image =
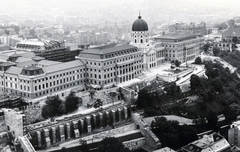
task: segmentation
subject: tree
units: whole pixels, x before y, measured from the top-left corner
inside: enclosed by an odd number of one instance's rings
[[[237,119],[237,115],[234,109],[230,107],[226,107],[223,111],[223,113],[225,117],[225,122],[230,123],[233,121],[235,121]]]
[[[214,129],[218,128],[217,127],[218,118],[216,113],[214,111],[210,111],[207,116],[208,123],[209,127],[210,127]]]
[[[68,113],[76,110],[77,108],[78,110],[78,107],[80,103],[80,102],[79,98],[75,96],[75,93],[71,91],[70,93],[66,98],[65,103],[64,101],[65,105],[66,113]]]
[[[107,137],[109,138],[106,138],[101,141],[99,146],[98,147],[98,152],[129,152],[131,151],[127,148],[125,148],[123,144],[116,138],[112,137]]]
[[[195,60],[195,64],[202,64],[202,62],[201,57],[197,57]]]
[[[64,109],[63,102],[59,97],[58,95],[56,96],[54,96],[48,97],[46,101],[45,100],[46,104],[42,109],[42,117],[46,119],[52,117],[60,115],[64,113]]]
[[[200,85],[200,80],[198,76],[194,74],[192,74],[190,78],[190,86],[192,91],[196,91],[197,87],[198,89]]]
[[[215,48],[214,46],[213,51],[214,56],[218,56],[219,55],[221,51],[220,48],[216,47]]]
[[[176,67],[179,67],[181,63],[179,60],[175,60],[174,64],[175,64]]]
[[[182,92],[181,91],[181,90],[179,86],[177,86],[175,82],[173,82],[171,83],[163,89],[165,90],[167,95],[176,95]]]
[[[163,147],[167,146],[177,148],[187,144],[197,139],[196,130],[194,127],[186,125],[182,126],[178,124],[180,123],[177,121],[169,121],[164,117],[155,117],[155,121],[152,121],[151,126],[152,130],[161,141]]]
[[[210,46],[210,43],[208,42],[204,44],[203,45],[201,48],[205,53],[207,53]]]

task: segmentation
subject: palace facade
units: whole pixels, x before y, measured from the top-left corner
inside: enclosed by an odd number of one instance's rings
[[[157,37],[150,41],[147,22],[139,15],[138,19],[132,24],[131,41],[129,44],[121,44],[105,45],[93,48],[85,48],[73,61],[63,62],[59,62],[47,60],[47,56],[41,56],[35,52],[44,52],[48,54],[54,50],[64,50],[64,43],[54,41],[46,42],[18,42],[14,50],[0,52],[0,82],[2,91],[9,94],[20,94],[25,98],[33,99],[48,95],[55,94],[64,90],[78,87],[86,89],[90,86],[94,87],[96,89],[107,88],[117,84],[129,81],[141,75],[143,70],[146,70],[157,67],[165,61],[178,60],[182,62],[193,59],[199,55],[201,45],[203,42],[203,38],[201,35],[192,33],[186,34],[167,34]],[[63,57],[64,56],[54,51],[54,56]]]

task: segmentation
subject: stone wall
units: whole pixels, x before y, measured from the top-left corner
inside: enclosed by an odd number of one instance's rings
[[[78,138],[82,136],[84,134],[90,133],[95,129],[102,127],[114,125],[119,122],[126,121],[131,116],[129,113],[130,108],[124,106],[115,109],[109,110],[105,110],[101,111],[91,114],[85,116],[71,117],[62,120],[51,122],[47,124],[43,124],[33,125],[29,128],[30,134],[32,138],[31,142],[35,148],[44,148],[49,147],[53,144],[74,138]],[[118,133],[120,130],[116,131],[113,131],[108,133],[108,135],[115,133]],[[131,127],[127,126],[125,130],[121,130],[125,132],[127,127],[133,129],[134,127],[132,124]],[[100,138],[104,134],[100,133],[96,138]]]
[[[132,113],[132,117],[131,115],[132,120],[136,125],[137,130],[139,128],[144,136],[145,136],[146,140],[146,144],[147,144],[153,148],[155,149],[159,149],[161,146],[160,140],[156,137],[156,136],[151,130],[147,123],[144,122],[141,116],[137,113]]]
[[[114,129],[107,131],[102,132],[92,135],[85,137],[82,138],[82,139],[87,141],[91,141],[96,139],[97,140],[104,139],[106,137],[114,137],[116,135],[128,132],[134,130],[135,130],[135,124],[131,124],[129,125],[128,125]]]
[[[24,132],[24,123],[25,115],[21,113],[11,109],[3,109],[4,111],[5,122],[8,130],[9,130],[13,131],[16,137],[21,136],[23,136]]]
[[[132,151],[135,150],[140,149],[146,142],[146,141],[145,137],[141,137],[143,138],[140,138],[124,142],[123,141],[123,145],[127,148]]]
[[[29,141],[27,137],[25,136],[21,136],[23,137],[19,136],[18,138],[21,145],[22,152],[36,152],[34,148],[30,142]]]
[[[4,113],[1,109],[0,112],[0,132],[7,131],[7,127],[5,121]]]
[[[129,88],[123,87],[122,88],[121,86],[120,91],[122,94],[126,102],[132,103],[131,102],[131,101],[134,97],[135,93],[135,91]]]
[[[2,148],[6,146],[7,146],[7,145],[10,141],[10,139],[8,135],[8,132],[1,132],[0,135],[0,151],[4,151],[3,150]]]
[[[107,104],[112,103],[112,100],[108,93],[112,91],[117,91],[118,93],[119,89],[118,87],[115,87],[113,88],[101,90],[96,91],[93,96],[94,101],[95,100],[97,99],[101,99],[102,102],[103,100],[103,105]],[[76,96],[80,97],[81,99],[82,97],[82,103],[83,101],[82,105],[86,107],[87,106],[87,102],[88,103],[91,101],[90,94],[88,91],[85,91],[81,92],[76,93]],[[117,101],[117,98],[114,100]]]

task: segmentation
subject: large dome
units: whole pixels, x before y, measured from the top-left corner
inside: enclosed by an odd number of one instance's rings
[[[148,31],[148,26],[146,21],[140,18],[142,17],[140,15],[137,20],[136,19],[132,26],[132,31]]]

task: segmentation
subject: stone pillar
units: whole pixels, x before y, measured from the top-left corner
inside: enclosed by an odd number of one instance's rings
[[[50,138],[51,136],[51,141],[53,144],[56,143],[56,127],[51,127]]]
[[[84,132],[84,120],[82,119],[79,120],[79,124],[80,128],[79,126],[80,132],[82,135]]]
[[[86,116],[85,119],[87,126],[90,125],[91,125],[91,117],[90,116]]]
[[[43,134],[45,145],[47,148],[50,147],[51,143],[49,136],[49,129],[43,129]]]
[[[42,141],[41,136],[41,132],[40,131],[36,131],[37,139],[38,147],[41,147],[42,145],[41,139]]]
[[[112,116],[112,123],[115,124],[116,122],[116,117],[115,119],[116,113],[116,111],[115,110],[111,110]]]
[[[60,141],[65,141],[64,125],[63,127],[63,125],[59,125],[59,131]]]
[[[110,125],[110,115],[109,111],[107,111],[105,112],[106,118],[105,116],[106,120],[105,119],[106,126],[109,125]]]
[[[87,116],[85,117],[85,121],[86,121],[86,127],[87,127],[86,129],[87,129],[87,132],[90,133],[92,128],[91,128],[91,117],[90,116]],[[89,126],[90,126],[90,127]],[[89,128],[90,128],[90,129]]]
[[[88,125],[87,128],[88,133],[90,133],[92,130],[91,125]]]
[[[118,110],[119,122],[123,121],[122,120],[122,110],[123,112],[122,108],[118,108]]]
[[[97,115],[95,114],[92,115],[93,122],[92,127],[93,125],[92,129],[96,129],[97,127]]]
[[[97,113],[99,114],[99,127],[102,127],[103,126],[102,121],[103,123],[103,113],[101,112]]]
[[[127,119],[128,117],[128,111],[127,107],[125,107],[123,108],[124,112],[124,118]]]
[[[65,135],[66,139],[70,139],[70,125],[71,124],[67,123],[65,125]]]
[[[73,137],[75,138],[79,138],[80,135],[78,127],[78,122],[77,121],[73,121],[72,123]]]

